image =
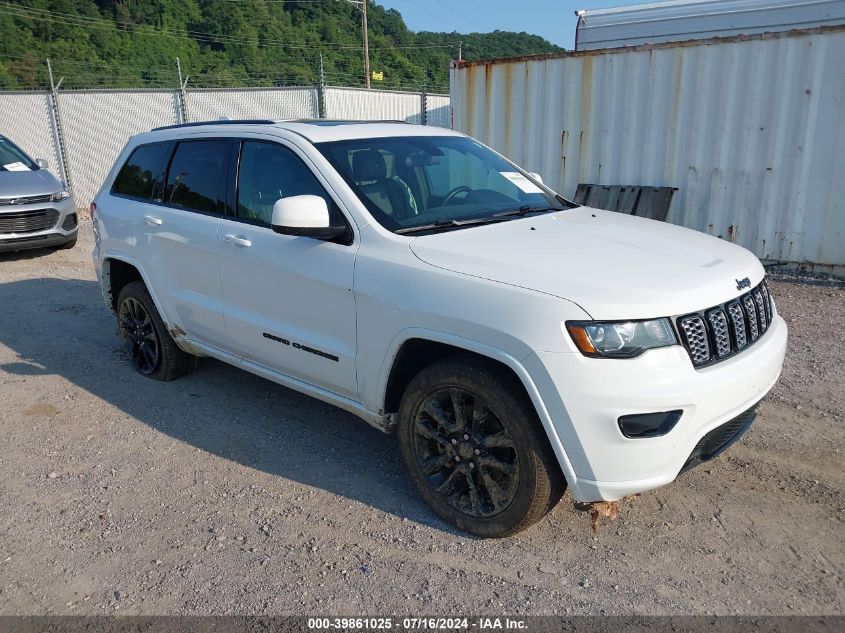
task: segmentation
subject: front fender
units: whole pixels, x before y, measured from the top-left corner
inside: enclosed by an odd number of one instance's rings
[[[376,392],[380,395],[378,402],[367,407],[382,413],[392,368],[404,344],[411,340],[419,339],[447,345],[481,355],[504,364],[514,372],[525,388],[539,417],[565,478],[570,486],[577,486],[577,477],[541,394],[531,376],[522,361],[534,353],[530,351],[520,358],[493,346],[473,339],[435,330],[419,327],[409,327],[398,332],[391,342],[379,373],[380,378]]]

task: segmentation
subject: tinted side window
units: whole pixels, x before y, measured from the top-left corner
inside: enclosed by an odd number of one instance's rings
[[[112,189],[113,193],[132,197],[144,200],[156,200],[160,202],[163,182],[163,165],[169,149],[169,145],[165,143],[157,143],[139,147],[134,150],[118,174]]]
[[[299,195],[316,195],[325,199],[329,208],[332,225],[341,226],[345,224],[342,214],[312,172],[295,153],[276,143],[244,141],[242,145],[239,167],[239,178],[237,200],[237,217],[268,226],[271,222],[273,207],[276,201],[282,198]]]
[[[204,140],[196,141],[180,142],[177,146],[170,164],[167,176],[164,201],[169,204],[199,211],[216,213],[221,211],[222,201],[225,194],[227,157],[229,142],[224,140]]]

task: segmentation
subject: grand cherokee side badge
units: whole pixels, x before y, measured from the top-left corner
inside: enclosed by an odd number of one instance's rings
[[[742,290],[746,288],[750,288],[751,286],[750,278],[746,277],[745,278],[736,280],[737,290]]]

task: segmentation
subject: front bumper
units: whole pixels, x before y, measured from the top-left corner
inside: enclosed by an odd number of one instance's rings
[[[7,232],[0,231],[0,252],[13,252],[22,250],[61,246],[74,240],[78,233],[78,215],[73,196],[62,201],[55,202],[8,206],[0,207],[0,215],[12,213],[24,213],[29,211],[54,210],[59,214],[56,220],[50,227],[35,231]],[[69,216],[74,216],[72,221]]]
[[[665,485],[675,479],[685,466],[699,443],[708,434],[756,405],[774,385],[780,375],[786,347],[787,325],[777,314],[771,326],[756,344],[741,354],[712,366],[695,370],[684,347],[676,346],[652,350],[635,359],[624,360],[587,358],[579,354],[542,352],[530,355],[524,362],[538,389],[574,473],[570,486],[573,497],[580,501],[612,500]],[[625,438],[616,422],[620,416],[683,409],[683,415],[674,428],[664,436],[651,438]]]

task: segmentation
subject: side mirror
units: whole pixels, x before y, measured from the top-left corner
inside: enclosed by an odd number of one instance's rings
[[[48,169],[49,167],[48,161],[44,159],[40,158],[39,158],[35,160],[36,165],[41,169]]]
[[[529,174],[533,179],[541,184],[544,184],[542,178],[540,174],[535,172],[529,172]]]
[[[301,195],[278,199],[275,203],[272,212],[271,227],[273,231],[280,234],[309,237],[324,240],[333,240],[342,237],[347,231],[347,227],[331,227],[330,222],[329,211],[326,202],[322,197],[311,195]]]

